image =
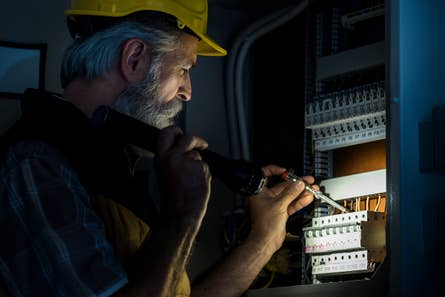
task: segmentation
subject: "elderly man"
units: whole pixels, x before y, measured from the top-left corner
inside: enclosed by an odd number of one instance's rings
[[[209,198],[211,177],[208,167],[198,152],[207,147],[206,140],[186,134],[172,124],[183,103],[191,99],[192,91],[189,70],[197,64],[197,55],[224,56],[226,51],[206,36],[207,0],[152,0],[148,1],[88,0],[73,0],[71,9],[67,11],[69,28],[75,40],[65,53],[61,75],[64,92],[60,94],[30,90],[25,94],[22,119],[7,133],[3,147],[0,192],[0,220],[3,240],[0,246],[0,271],[6,290],[14,296],[239,296],[247,289],[258,273],[284,241],[286,221],[290,215],[310,203],[314,197],[305,191],[303,182],[285,183],[266,189],[251,199],[251,231],[244,243],[236,249],[213,271],[191,287],[185,270],[192,246],[204,216]],[[95,130],[90,120],[97,106],[106,105],[139,120],[162,129],[158,142],[155,162],[162,200],[158,218],[151,223],[139,215],[140,201],[148,200],[144,186],[135,181],[134,170],[136,161],[134,148],[110,135]],[[286,170],[273,165],[262,168],[266,176],[280,175]],[[313,183],[313,177],[306,177],[307,183]]]

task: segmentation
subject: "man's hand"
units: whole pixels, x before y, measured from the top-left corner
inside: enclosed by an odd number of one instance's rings
[[[286,233],[286,223],[289,216],[293,214],[313,201],[313,195],[309,192],[304,190],[305,185],[302,181],[294,182],[287,181],[279,184],[271,188],[264,188],[262,192],[250,198],[250,206],[252,226],[248,240],[266,246],[271,254],[280,248],[284,241]],[[274,175],[280,175],[286,171],[286,169],[272,165],[262,168],[266,177],[270,177]],[[313,184],[315,178],[308,176],[303,179],[309,184]],[[319,189],[315,185],[314,189]]]
[[[156,164],[161,191],[164,195],[161,210],[161,216],[168,217],[174,217],[178,219],[196,220],[199,225],[205,213],[210,193],[210,188],[211,176],[207,164],[203,162],[198,151],[207,148],[207,142],[200,138],[195,136],[184,135],[180,129],[176,127],[168,127],[160,131],[158,146],[158,151],[156,157]]]
[[[249,287],[257,275],[270,259],[275,251],[281,247],[286,235],[286,223],[289,216],[312,202],[313,198],[312,194],[304,190],[304,183],[292,182],[284,182],[271,188],[264,188],[261,193],[250,198],[250,205],[252,225],[251,231],[247,239],[230,253],[219,266],[209,273],[199,282],[194,284],[191,297],[200,297],[221,296],[230,297],[241,296]],[[281,175],[287,170],[273,165],[262,168],[265,176]],[[304,177],[305,181],[311,185],[314,181],[313,177]]]
[[[162,130],[159,135],[156,159],[156,165],[161,191],[163,195],[162,200],[160,223],[152,231],[140,249],[135,270],[133,277],[126,286],[117,292],[114,296],[174,296],[180,279],[185,270],[195,238],[206,210],[210,192],[210,184],[211,178],[207,164],[202,161],[198,150],[207,148],[207,143],[202,139],[197,137],[184,135],[178,127],[169,127]]]

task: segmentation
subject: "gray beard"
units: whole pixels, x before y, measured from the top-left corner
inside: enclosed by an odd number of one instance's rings
[[[139,84],[130,86],[121,94],[113,105],[116,110],[157,128],[162,129],[174,124],[175,117],[177,116],[182,109],[182,102],[180,99],[176,98],[166,103],[162,103],[158,95],[159,81],[159,73],[160,65],[154,61],[150,68],[146,78]]]

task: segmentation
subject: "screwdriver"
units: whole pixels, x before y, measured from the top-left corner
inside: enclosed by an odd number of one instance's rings
[[[285,180],[294,181],[301,181],[305,183],[305,189],[312,193],[313,194],[315,198],[319,199],[325,202],[344,213],[348,212],[348,210],[335,201],[329,197],[325,195],[320,191],[315,190],[309,185],[304,181],[304,179],[296,175],[291,172],[288,171],[284,173],[280,176]]]

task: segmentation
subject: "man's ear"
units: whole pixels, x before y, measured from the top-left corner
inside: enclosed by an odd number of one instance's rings
[[[145,77],[150,57],[149,58],[148,46],[140,39],[134,38],[127,41],[124,45],[122,49],[121,56],[120,69],[124,79],[130,83],[136,83],[141,81]]]

